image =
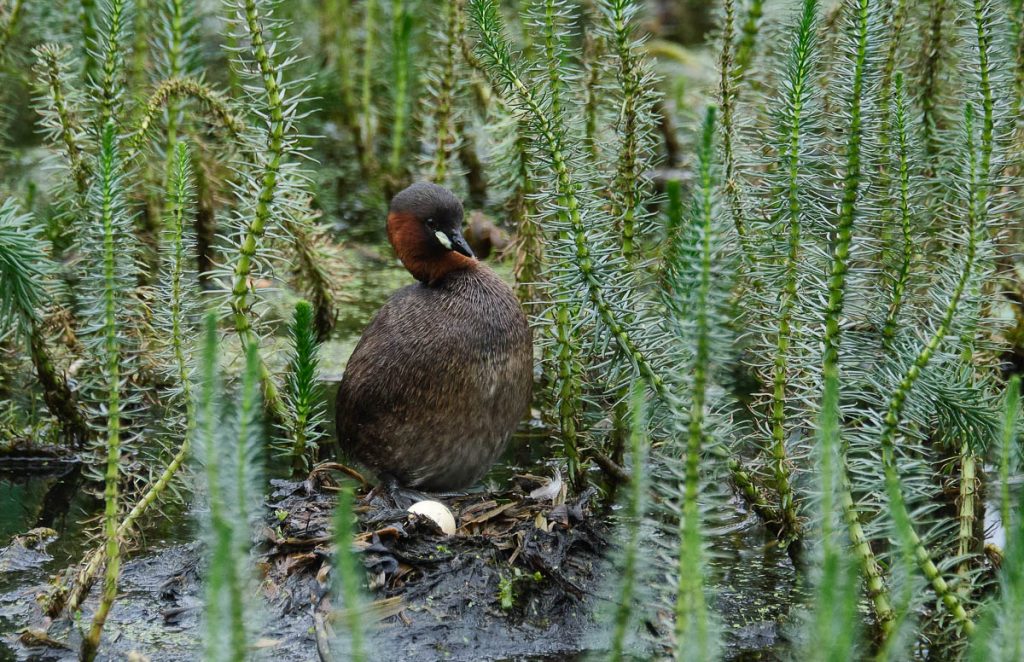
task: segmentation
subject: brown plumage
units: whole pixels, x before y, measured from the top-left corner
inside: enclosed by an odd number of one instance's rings
[[[493,271],[476,260],[461,234],[463,211],[460,201],[443,187],[422,183],[412,185],[393,199],[388,217],[388,236],[400,260],[419,282],[398,290],[372,319],[348,362],[337,398],[337,431],[343,450],[384,477],[392,477],[403,485],[430,491],[458,489],[475,483],[497,459],[529,405],[532,382],[532,338],[526,319],[511,289]]]

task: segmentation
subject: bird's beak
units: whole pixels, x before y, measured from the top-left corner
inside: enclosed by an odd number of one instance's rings
[[[475,255],[460,231],[456,230],[450,238],[452,246],[452,250],[463,255],[471,258],[475,258]]]

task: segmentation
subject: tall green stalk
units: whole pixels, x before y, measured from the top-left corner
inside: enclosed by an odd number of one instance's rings
[[[628,360],[636,365],[640,373],[660,395],[667,393],[664,381],[618,319],[608,302],[593,261],[588,243],[586,228],[581,215],[578,185],[574,179],[568,164],[561,128],[554,124],[558,116],[551,116],[542,106],[535,89],[525,83],[512,63],[509,47],[502,33],[501,22],[492,0],[472,0],[470,7],[471,15],[481,32],[481,48],[493,67],[495,76],[507,85],[509,94],[528,116],[536,128],[543,149],[550,160],[548,164],[555,176],[557,196],[561,204],[558,214],[570,229],[569,238],[574,249],[573,263],[586,286],[589,297],[603,323]]]
[[[923,143],[930,160],[929,167],[935,167],[934,159],[939,151],[937,132],[940,122],[938,115],[939,101],[939,81],[942,74],[942,59],[945,43],[944,36],[947,0],[931,0],[929,26],[922,52],[924,58],[922,88],[920,94],[920,101],[922,109],[922,121]]]
[[[734,226],[743,256],[748,262],[753,262],[755,258],[748,244],[747,229],[740,197],[740,187],[737,178],[736,158],[734,148],[735,134],[734,113],[737,99],[735,66],[733,48],[735,37],[735,0],[724,0],[723,5],[724,12],[720,38],[721,46],[719,57],[719,102],[721,109],[721,140],[724,168],[724,185]]]
[[[697,248],[699,273],[692,313],[695,315],[694,346],[689,418],[686,436],[684,483],[681,492],[676,603],[675,608],[675,659],[679,661],[693,659],[710,660],[716,657],[716,649],[704,592],[703,536],[699,501],[702,444],[705,436],[705,412],[711,360],[711,296],[714,256],[714,182],[712,171],[716,109],[712,106],[707,109],[701,141],[695,206],[697,210],[695,221],[699,226],[700,244]]]
[[[988,3],[983,0],[973,0],[973,11],[978,57],[978,83],[983,113],[979,150],[980,156],[978,166],[976,192],[976,223],[983,228],[987,227],[989,208],[989,195],[992,182],[991,162],[994,145],[994,104],[992,88],[992,67],[990,62],[991,36],[988,21],[989,10]],[[966,435],[960,446],[959,509],[960,528],[958,538],[958,554],[963,559],[957,568],[961,581],[959,588],[961,595],[967,595],[970,586],[968,557],[976,546],[975,519],[977,490],[979,480],[976,455]],[[965,361],[970,361],[973,357],[976,324],[972,321],[964,326],[961,339]],[[981,284],[974,284],[975,295],[980,292]]]
[[[865,71],[868,51],[870,0],[858,0],[856,5],[854,67],[847,109],[849,118],[842,197],[836,224],[834,245],[828,272],[828,285],[823,342],[824,346],[822,372],[825,383],[834,380],[841,385],[839,358],[840,336],[840,319],[843,315],[851,244],[862,177],[861,173],[862,110]],[[893,615],[879,566],[864,533],[853,501],[843,447],[841,454],[843,475],[840,481],[840,499],[855,552],[858,556],[869,594],[872,599],[876,616],[884,630],[890,627]]]
[[[162,471],[117,525],[117,539],[126,539],[152,505],[162,497],[181,469],[189,455],[196,422],[196,412],[193,388],[192,351],[191,347],[193,327],[188,318],[189,310],[188,300],[192,295],[188,278],[191,241],[187,240],[189,223],[187,217],[192,198],[191,189],[192,170],[187,145],[180,141],[176,146],[168,193],[166,232],[168,249],[162,279],[167,281],[168,344],[170,349],[171,375],[176,385],[177,395],[174,401],[185,408],[184,423],[181,427],[182,437],[179,447]],[[88,555],[76,576],[73,586],[63,601],[53,594],[48,601],[47,610],[50,616],[56,616],[66,607],[72,614],[79,608],[107,556],[108,550],[101,546]]]
[[[364,9],[363,26],[364,40],[362,56],[362,64],[360,80],[360,116],[361,128],[362,152],[369,163],[374,163],[375,137],[376,122],[374,112],[373,85],[376,62],[376,37],[379,9],[379,0],[367,0]]]
[[[249,277],[258,246],[272,221],[274,204],[279,194],[279,176],[285,156],[285,136],[286,130],[284,102],[280,79],[280,70],[267,48],[262,20],[256,0],[243,0],[244,20],[251,43],[251,53],[257,65],[262,82],[269,125],[266,151],[261,160],[262,168],[254,213],[246,225],[234,262],[230,304],[235,328],[244,347],[256,346],[257,339],[249,318],[250,294]],[[270,415],[279,421],[283,418],[284,407],[277,387],[264,361],[259,358],[259,368],[264,397]]]
[[[736,62],[736,75],[741,77],[749,65],[755,53],[756,44],[764,11],[764,0],[749,0],[747,14],[741,29],[741,37],[737,51]]]
[[[64,149],[64,156],[74,182],[79,205],[84,207],[89,184],[90,175],[83,158],[79,122],[75,109],[69,101],[66,82],[69,76],[65,62],[67,55],[67,49],[51,45],[38,46],[33,52],[37,59],[37,75],[45,87],[46,93],[44,100],[44,125],[51,135],[51,140],[56,143],[58,138]]]
[[[772,380],[771,418],[772,422],[771,457],[774,486],[780,500],[780,511],[784,519],[782,531],[786,541],[794,539],[799,535],[799,524],[792,486],[786,448],[786,404],[789,388],[789,354],[793,337],[792,326],[794,309],[797,303],[799,267],[801,259],[801,234],[802,214],[800,172],[804,138],[805,111],[808,89],[812,82],[812,68],[818,9],[818,0],[804,0],[797,35],[791,58],[787,97],[785,101],[786,115],[785,130],[787,142],[784,158],[786,165],[786,213],[788,229],[787,253],[784,259],[784,274],[777,318],[777,331]]]
[[[412,38],[414,21],[407,5],[407,0],[392,0],[392,52],[393,82],[391,145],[389,161],[389,170],[392,177],[399,178],[405,175],[405,167],[402,162],[405,152],[406,130],[410,101],[410,87],[412,72]]]
[[[98,126],[103,127],[118,116],[124,88],[124,67],[125,47],[122,41],[126,38],[125,31],[132,0],[111,0],[104,33],[102,68],[99,83],[99,103]]]
[[[626,541],[623,547],[622,564],[619,576],[619,587],[611,642],[607,658],[613,662],[620,662],[626,659],[626,644],[629,629],[634,620],[638,568],[637,563],[640,551],[640,532],[642,520],[646,512],[647,466],[649,443],[647,432],[647,418],[642,385],[638,381],[633,387],[630,402],[630,428],[629,433],[631,462],[629,491],[625,512],[623,516]]]
[[[354,496],[351,488],[346,486],[339,492],[334,521],[335,563],[334,580],[334,590],[340,599],[342,622],[348,636],[342,651],[338,651],[338,655],[345,655],[344,659],[354,662],[364,662],[367,658],[363,617],[365,610],[360,579],[366,573],[352,550],[355,517],[353,507]]]
[[[837,377],[833,374],[824,382],[821,410],[818,423],[816,457],[817,465],[816,478],[819,494],[816,517],[820,533],[819,563],[814,581],[814,594],[800,654],[802,659],[838,662],[857,658],[858,608],[859,599],[857,565],[841,541],[842,531],[836,529],[842,509],[837,499],[841,489],[842,464],[840,460],[840,416],[839,403],[840,385]]]
[[[642,183],[641,134],[643,117],[640,108],[642,101],[642,71],[634,50],[630,17],[638,10],[634,0],[607,0],[604,14],[609,22],[618,63],[617,77],[622,96],[621,111],[621,134],[616,175],[616,195],[612,200],[612,215],[619,220],[621,228],[622,253],[628,262],[636,258],[637,215],[640,205]]]
[[[205,518],[205,527],[208,538],[208,559],[205,587],[205,617],[204,660],[240,662],[249,658],[249,620],[254,615],[247,607],[247,581],[252,502],[256,498],[251,489],[256,459],[253,454],[258,436],[259,390],[260,372],[256,349],[253,345],[246,350],[245,370],[233,420],[225,415],[218,365],[218,352],[216,315],[211,312],[206,316],[201,361],[201,375],[196,407],[197,423],[194,447],[202,460],[208,493],[208,513]]]
[[[891,348],[897,332],[900,313],[903,307],[913,261],[914,253],[913,221],[910,206],[910,154],[908,136],[908,119],[902,72],[897,72],[895,76],[895,110],[893,123],[896,137],[898,169],[899,203],[898,212],[903,244],[899,270],[893,283],[891,298],[882,334],[885,345]]]
[[[1020,490],[1015,505],[1011,500],[1007,476],[1001,479],[1003,490],[1001,498],[1002,525],[1006,535],[1006,546],[999,574],[999,593],[987,606],[972,642],[970,659],[974,662],[1016,662],[1024,658],[1024,490]],[[1010,379],[1005,395],[1001,448],[1003,455],[1000,468],[1009,468],[1009,453],[1019,452],[1020,376],[1016,375]]]
[[[890,508],[912,522],[904,497],[898,468],[895,457],[895,444],[906,399],[918,378],[953,326],[961,300],[972,277],[982,230],[979,214],[979,183],[978,160],[974,140],[974,113],[972,104],[967,104],[965,111],[965,128],[967,139],[969,194],[967,213],[967,243],[965,249],[964,265],[938,326],[925,345],[921,349],[889,399],[880,436],[880,444]],[[911,531],[911,541],[920,569],[931,584],[939,600],[968,635],[976,627],[955,593],[951,590],[932,560],[932,555],[915,531]]]
[[[432,166],[432,178],[434,182],[441,184],[445,182],[449,163],[453,150],[455,138],[453,128],[454,95],[456,68],[458,29],[457,0],[444,0],[444,28],[442,42],[444,46],[442,64],[435,103],[434,119],[436,134],[435,154]]]
[[[120,292],[118,274],[117,234],[119,223],[116,217],[121,211],[117,202],[120,169],[116,132],[113,122],[108,122],[104,128],[98,168],[99,223],[103,234],[102,272],[103,340],[102,344],[104,369],[106,380],[105,394],[106,464],[104,496],[104,530],[106,553],[106,568],[100,601],[87,634],[82,643],[81,656],[86,662],[90,662],[96,657],[104,624],[116,597],[120,567],[120,539],[118,533],[118,522],[122,424],[121,331],[118,319]]]
[[[308,301],[301,300],[295,304],[294,316],[290,331],[293,351],[289,373],[287,398],[289,415],[288,419],[291,445],[290,454],[293,471],[297,473],[308,470],[311,463],[311,455],[315,454],[317,441],[320,435],[316,426],[322,422],[320,410],[322,398],[317,380],[319,346],[314,321],[314,308]]]

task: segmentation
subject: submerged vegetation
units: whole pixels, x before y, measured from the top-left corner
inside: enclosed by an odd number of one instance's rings
[[[392,0],[111,0],[23,3],[0,3],[0,454],[79,462],[103,503],[91,550],[52,581],[40,601],[48,617],[72,619],[83,660],[102,656],[124,559],[143,546],[146,523],[186,507],[196,512],[204,556],[204,659],[250,659],[260,638],[253,530],[259,530],[271,478],[305,481],[340,466],[324,403],[335,323],[361,296],[345,288],[354,260],[380,242],[388,198],[414,180],[442,183],[466,201],[468,224],[496,222],[486,252],[506,261],[534,331],[538,366],[532,422],[549,440],[544,452],[574,498],[611,507],[606,601],[592,616],[595,658],[700,660],[727,657],[729,633],[712,587],[727,515],[751,512],[808,586],[804,599],[783,609],[793,659],[1022,659],[1024,647],[1024,446],[1018,421],[1024,334],[1024,200],[1019,184],[1024,142],[1024,7],[1004,0],[858,0],[722,1],[706,16],[716,24],[703,45],[669,43],[665,4],[651,0]],[[377,641],[361,552],[378,543],[377,531],[360,535],[361,492],[343,483],[334,522],[327,583],[334,608],[315,644],[322,658],[369,660]],[[519,586],[553,579],[506,568],[493,606],[512,613]]]

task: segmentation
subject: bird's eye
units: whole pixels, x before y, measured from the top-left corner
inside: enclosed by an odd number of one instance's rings
[[[427,218],[425,222],[426,226],[431,229],[434,229],[435,226],[435,222],[433,218]]]

